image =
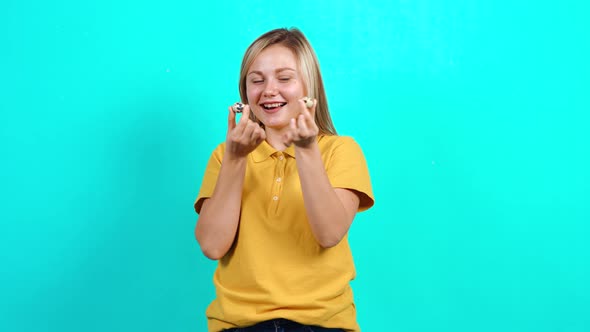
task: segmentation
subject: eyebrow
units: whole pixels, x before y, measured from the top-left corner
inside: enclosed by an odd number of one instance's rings
[[[277,68],[275,71],[275,73],[278,73],[284,71],[293,71],[295,72],[296,70],[292,68],[288,67],[283,67],[281,68]],[[247,76],[248,76],[252,74],[257,74],[262,76],[262,72],[260,71],[252,71],[247,74]]]

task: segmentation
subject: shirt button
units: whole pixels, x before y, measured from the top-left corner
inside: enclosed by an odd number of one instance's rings
[[[281,180],[281,177],[278,177],[276,180],[276,182],[281,182],[282,178]]]
[[[279,160],[283,160],[284,158],[285,157],[281,155],[280,157],[279,155]]]
[[[272,200],[273,199],[275,201],[279,200],[278,199],[278,196],[273,196]]]

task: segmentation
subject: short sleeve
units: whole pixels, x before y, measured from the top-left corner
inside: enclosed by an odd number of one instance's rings
[[[199,214],[204,200],[212,196],[213,192],[214,191],[221,166],[221,162],[223,158],[224,148],[225,143],[222,143],[214,150],[210,157],[204,174],[201,186],[199,192],[198,196],[195,201],[194,206],[196,212]]]
[[[332,149],[331,154],[326,166],[326,171],[331,184],[334,188],[343,188],[353,190],[358,194],[360,199],[359,212],[366,210],[374,205],[374,198],[367,163],[361,148],[353,138],[344,136],[340,136],[335,141]]]

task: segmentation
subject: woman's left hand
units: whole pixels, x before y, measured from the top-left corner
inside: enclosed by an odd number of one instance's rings
[[[319,129],[315,121],[315,112],[317,104],[317,100],[313,99],[313,105],[309,110],[306,105],[304,99],[299,99],[298,103],[303,111],[295,118],[291,118],[288,132],[284,136],[284,142],[285,146],[289,146],[294,143],[298,147],[307,147],[316,141],[316,138],[319,132]]]

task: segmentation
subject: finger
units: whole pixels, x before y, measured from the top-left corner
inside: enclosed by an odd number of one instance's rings
[[[305,127],[307,128],[311,128],[315,122],[314,119],[312,112],[310,109],[306,108],[302,114],[298,117],[303,117],[304,119]]]
[[[286,147],[290,146],[297,136],[298,131],[295,118],[291,118],[289,125],[289,129],[283,136],[283,143],[284,143]]]
[[[293,137],[291,133],[292,132],[287,132],[283,137],[283,142],[285,146],[285,147],[289,147],[292,143],[293,141]]]
[[[235,118],[236,117],[234,112],[233,111],[232,106],[229,107],[228,124],[228,130],[231,130],[235,128],[236,127]]]
[[[305,112],[304,112],[306,119],[306,123],[308,130],[313,130],[318,127],[317,126],[316,118],[315,116],[318,102],[317,99],[313,99],[313,104],[311,108],[307,108]]]
[[[312,99],[312,101],[313,103],[311,107],[307,107],[306,103],[304,101],[303,104],[305,105],[304,110],[302,113],[303,114],[309,114],[313,120],[314,117],[317,104],[317,100],[316,99]]]
[[[306,116],[306,124],[307,126],[310,130],[317,127],[317,123],[315,117],[315,104],[312,109],[308,112],[309,116]]]
[[[250,141],[255,142],[257,142],[263,131],[258,124],[255,123],[254,129],[251,134],[250,139]]]
[[[297,134],[299,131],[297,126],[297,122],[296,118],[292,118],[289,123],[290,131],[291,132],[294,134]],[[291,135],[293,136],[295,135]]]
[[[303,114],[306,112],[307,108],[306,102],[304,97],[303,99],[298,100],[298,103],[303,107],[299,108],[304,110],[300,113]]]
[[[259,126],[256,130],[257,134],[258,133],[256,141],[256,145],[258,145],[262,143],[266,138],[266,135],[265,130],[260,127]]]
[[[258,125],[252,121],[250,120],[249,119],[242,134],[240,138],[240,140],[244,141],[245,140],[249,142],[251,140],[252,134],[255,130]]]
[[[250,112],[250,108],[249,105],[245,104],[244,103],[244,107],[240,121],[244,121],[244,123],[247,123],[249,119]]]
[[[307,123],[307,121],[308,115],[302,115],[299,115],[297,119],[297,124],[300,137],[301,136],[307,136],[309,129]]]
[[[311,118],[315,123],[315,116],[317,105],[317,99],[313,99],[313,105],[309,110],[311,117]]]
[[[242,110],[241,116],[238,122],[236,127],[239,129],[237,129],[240,133],[240,137],[247,125],[249,120],[249,107],[248,105],[244,105],[243,112]]]

